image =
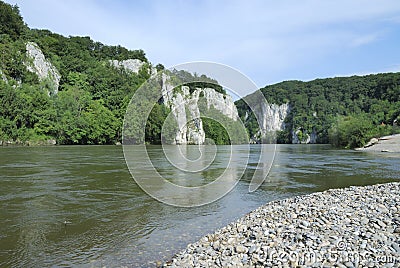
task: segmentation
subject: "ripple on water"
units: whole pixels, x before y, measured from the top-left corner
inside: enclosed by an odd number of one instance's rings
[[[156,260],[167,259],[190,243],[269,201],[312,192],[352,185],[365,185],[400,179],[400,172],[399,158],[391,156],[385,157],[349,151],[332,150],[328,147],[312,146],[279,146],[274,165],[268,177],[260,188],[252,193],[248,193],[248,187],[254,171],[257,167],[257,155],[250,155],[248,168],[236,187],[225,197],[211,204],[196,208],[180,208],[168,206],[153,200],[138,187],[127,170],[120,147],[108,146],[81,146],[61,147],[46,148],[0,149],[0,207],[0,266],[74,266],[78,265],[99,266],[137,266],[147,267]],[[168,163],[160,164],[165,176],[173,176],[177,174],[168,170]],[[153,156],[157,158],[160,149],[155,146]],[[69,220],[72,224],[64,225],[64,220]],[[240,147],[235,153],[242,154]],[[217,159],[219,164],[225,162]]]

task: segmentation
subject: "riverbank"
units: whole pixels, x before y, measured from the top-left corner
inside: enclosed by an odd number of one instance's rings
[[[204,237],[195,243],[189,244],[185,250],[175,256],[165,267],[268,267],[272,266],[281,267],[294,267],[298,266],[309,267],[360,267],[399,267],[400,260],[400,183],[392,183],[361,187],[353,187],[342,189],[337,189],[271,202],[251,212],[240,219],[215,232]]]
[[[55,139],[49,139],[45,140],[35,140],[21,141],[19,140],[15,141],[11,140],[4,141],[0,140],[0,147],[2,146],[6,147],[8,146],[13,147],[32,146],[52,146],[57,145],[57,143]]]
[[[357,148],[356,150],[360,151],[381,152],[389,152],[400,153],[400,134],[396,134],[396,135],[385,136],[378,139],[373,139],[365,146],[361,148]]]

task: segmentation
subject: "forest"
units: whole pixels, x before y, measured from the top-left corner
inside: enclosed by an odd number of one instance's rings
[[[314,131],[317,135],[317,143],[330,143],[339,147],[353,148],[362,146],[368,142],[371,138],[398,133],[400,120],[400,73],[384,73],[361,76],[342,77],[319,79],[307,82],[297,81],[286,81],[260,89],[268,102],[278,104],[289,103],[291,108],[289,114],[285,120],[285,129],[276,134],[278,143],[292,143],[292,131],[300,129],[302,133],[310,133]],[[250,136],[256,134],[258,130],[255,117],[253,113],[245,120],[245,112],[251,112],[243,100],[238,100],[236,104],[241,117],[245,122]]]
[[[124,114],[127,106],[136,89],[149,77],[148,67],[148,61],[143,50],[129,50],[120,46],[108,46],[92,40],[88,37],[65,37],[46,30],[29,29],[21,17],[17,6],[12,6],[0,1],[0,43],[1,63],[0,68],[3,77],[0,81],[0,140],[21,143],[28,141],[34,144],[50,139],[55,139],[58,144],[112,144],[121,140],[121,131]],[[51,85],[49,81],[40,81],[36,75],[28,71],[24,63],[28,61],[25,51],[25,44],[29,41],[37,43],[45,56],[57,69],[60,73],[61,77],[58,94],[49,95]],[[138,59],[146,63],[138,74],[115,68],[107,62],[111,59],[123,60],[130,59]]]
[[[164,66],[158,63],[154,68],[147,59],[144,50],[132,50],[119,46],[109,46],[93,40],[89,37],[64,36],[45,30],[31,29],[25,24],[17,6],[13,6],[0,1],[0,142],[9,141],[19,144],[42,144],[49,140],[55,140],[57,144],[114,144],[121,141],[123,121],[126,109],[134,93],[150,76],[150,69],[163,70]],[[290,103],[291,110],[285,121],[285,129],[277,134],[277,142],[282,143],[291,143],[293,130],[300,130],[300,134],[316,132],[318,143],[330,143],[336,146],[352,148],[362,146],[371,138],[399,132],[400,112],[400,73],[387,73],[373,75],[317,79],[309,82],[287,81],[265,87],[260,89],[269,103]],[[45,56],[59,70],[61,78],[57,94],[51,94],[53,85],[51,81],[38,79],[37,75],[27,70],[26,63],[30,61],[25,52],[27,42],[36,42]],[[153,108],[145,129],[147,143],[161,143],[160,127],[170,111],[161,101]],[[218,144],[230,143],[227,130],[217,123],[203,117],[204,129],[208,138],[212,138]],[[236,102],[239,114],[245,124],[249,137],[253,137],[259,130],[255,117],[242,99]],[[116,68],[110,64],[109,60],[126,60],[137,59],[144,62],[138,73],[130,72],[122,68]],[[188,84],[191,92],[197,87],[211,86],[218,92],[226,94],[225,90],[214,80],[201,74],[199,82]],[[184,81],[193,74],[185,72],[174,72],[176,78]]]
[[[0,51],[1,55],[0,74],[0,142],[8,141],[18,144],[42,144],[49,140],[55,140],[57,144],[114,144],[122,141],[122,131],[123,121],[127,107],[136,90],[149,78],[152,69],[157,71],[164,70],[164,65],[158,64],[154,67],[149,63],[143,50],[129,50],[120,46],[110,46],[94,41],[89,37],[64,36],[45,30],[30,29],[24,22],[17,6],[13,6],[0,1]],[[27,70],[26,63],[30,61],[26,54],[26,42],[33,42],[37,44],[46,58],[59,72],[61,77],[57,94],[52,94],[54,85],[48,80],[40,81],[37,75]],[[154,107],[148,118],[145,129],[147,143],[161,143],[161,127],[170,110],[160,101]],[[185,84],[185,81],[196,81],[187,84],[192,92],[195,88],[212,87],[219,93],[226,94],[225,90],[214,80],[205,76],[174,70],[170,75]],[[110,60],[122,60],[137,59],[144,63],[137,73],[121,68],[116,68],[110,64]],[[215,133],[225,133],[222,127],[211,122],[205,122],[207,136],[215,137]],[[217,141],[227,143],[226,138],[221,138]]]

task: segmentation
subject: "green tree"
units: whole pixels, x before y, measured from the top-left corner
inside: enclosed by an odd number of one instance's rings
[[[3,2],[4,1],[0,1],[0,34],[6,34],[8,35],[14,40],[18,39],[20,36],[27,28],[23,21],[23,20],[20,14],[18,6],[16,5],[13,6]]]

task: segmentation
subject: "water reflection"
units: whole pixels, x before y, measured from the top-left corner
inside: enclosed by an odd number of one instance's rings
[[[227,147],[219,146],[212,163],[208,165],[207,158],[198,162],[206,168],[200,172],[185,172],[173,167],[162,154],[162,147],[152,146],[147,147],[148,157],[157,172],[171,182],[185,186],[199,186],[215,181],[215,177],[223,177],[222,183],[234,185],[243,174],[236,186],[226,196],[210,204],[194,208],[182,208],[166,205],[151,198],[135,183],[126,167],[121,146],[85,146],[33,148],[0,148],[0,266],[28,266],[32,267],[85,265],[90,266],[138,266],[149,267],[155,260],[168,258],[187,244],[243,215],[268,201],[332,188],[388,182],[400,179],[400,155],[390,154],[384,155],[333,149],[328,146],[286,145],[277,147],[275,159],[268,177],[257,191],[249,194],[249,189],[254,173],[265,174],[269,164],[269,159],[258,161],[269,148],[256,145],[251,145],[248,152],[240,146]],[[192,160],[202,159],[199,154],[207,156],[207,149],[192,148],[188,146],[182,153]],[[142,179],[151,179],[141,157],[132,155]],[[196,198],[207,198],[207,193],[200,191],[195,195],[184,195],[188,203],[194,202]],[[174,195],[155,182],[151,186],[161,192],[170,194],[171,199]],[[63,220],[70,220],[72,224],[65,226]],[[175,149],[170,149],[173,157]],[[232,165],[227,169],[226,163]]]
[[[248,160],[248,146],[234,147],[240,150],[233,153],[234,146],[218,146],[218,150],[215,150],[216,146],[164,146],[161,152],[158,148],[157,153],[152,152],[151,147],[136,145],[124,146],[124,152],[128,167],[135,180],[144,191],[154,198],[166,204],[183,207],[199,206],[213,202],[227,194],[236,184],[242,176],[246,168]],[[191,160],[191,156],[196,154],[200,155],[195,160]]]

